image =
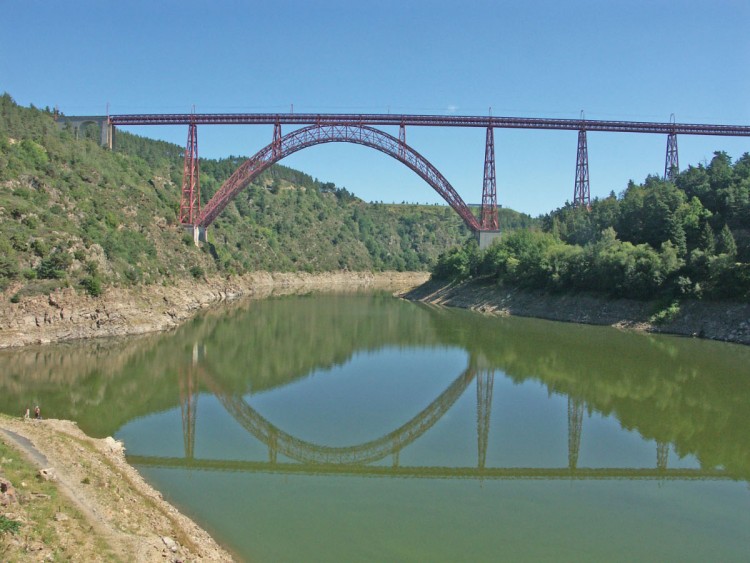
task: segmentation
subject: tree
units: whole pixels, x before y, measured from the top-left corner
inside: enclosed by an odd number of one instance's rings
[[[716,250],[717,254],[725,254],[732,257],[735,257],[737,253],[737,246],[733,235],[727,224],[724,225],[716,241]]]

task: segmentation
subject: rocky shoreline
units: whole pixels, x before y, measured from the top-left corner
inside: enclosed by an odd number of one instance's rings
[[[207,307],[246,296],[262,297],[273,294],[326,290],[388,289],[407,299],[439,305],[471,309],[487,314],[527,316],[560,321],[614,326],[628,329],[686,335],[750,344],[750,305],[733,303],[685,302],[658,324],[652,320],[659,309],[656,302],[604,299],[586,295],[559,295],[511,290],[479,281],[451,284],[428,281],[427,273],[357,273],[343,272],[319,275],[261,273],[227,279],[216,278],[193,281],[184,280],[173,285],[107,289],[101,297],[94,298],[69,288],[44,296],[35,296],[12,304],[6,297],[0,311],[0,348],[5,348],[97,337],[134,335],[174,328]],[[62,492],[82,517],[83,524],[64,515],[54,524],[69,555],[77,552],[83,561],[97,549],[95,541],[104,542],[115,559],[142,561],[232,560],[232,556],[215,543],[207,533],[161,498],[126,461],[121,446],[111,439],[97,440],[84,435],[72,421],[26,421],[0,415],[0,436],[32,460],[41,452]],[[26,553],[30,547],[21,542],[17,548]],[[18,444],[13,435],[21,436],[28,444]]]
[[[41,470],[38,474],[50,476],[64,500],[54,506],[54,518],[48,524],[56,537],[49,543],[20,533],[7,536],[9,542],[2,554],[23,558],[32,553],[52,561],[61,552],[75,560],[170,561],[233,561],[233,556],[213,541],[210,535],[168,503],[127,463],[122,446],[111,438],[100,440],[86,436],[74,422],[61,420],[26,420],[0,415],[0,439]],[[172,329],[207,307],[244,297],[260,298],[271,295],[325,290],[348,291],[371,288],[402,292],[427,281],[427,273],[362,273],[338,272],[318,275],[260,273],[227,279],[217,278],[180,282],[170,286],[147,286],[136,288],[108,288],[101,297],[94,298],[74,289],[65,289],[11,303],[5,294],[0,312],[0,349],[89,338],[133,335]],[[26,526],[33,526],[30,513],[38,503],[36,499],[50,496],[33,493],[38,486],[31,482],[10,483],[4,476],[3,465],[13,465],[13,460],[4,458],[0,462],[0,482],[4,483],[0,509],[0,515]]]
[[[406,299],[439,305],[470,309],[489,314],[531,317],[559,321],[608,326],[642,331],[704,338],[750,345],[750,304],[725,302],[685,301],[676,309],[660,315],[666,305],[653,301],[640,301],[621,299],[608,299],[589,295],[553,294],[504,288],[492,283],[480,280],[457,283],[430,281],[401,295]]]
[[[15,289],[11,287],[3,294],[0,309],[0,348],[5,348],[91,338],[132,335],[174,329],[201,310],[223,302],[247,296],[263,297],[272,293],[359,288],[381,288],[393,291],[405,291],[425,282],[429,274],[420,272],[337,272],[321,274],[259,272],[227,279],[218,277],[195,280],[181,280],[166,286],[156,285],[125,288],[109,287],[98,297],[92,297],[79,290],[68,288],[55,291],[50,294],[23,298],[19,303],[11,303],[10,298]]]

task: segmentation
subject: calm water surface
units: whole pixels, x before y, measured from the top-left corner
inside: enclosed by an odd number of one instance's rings
[[[381,294],[327,294],[249,301],[210,312],[171,334],[0,353],[0,409],[12,415],[39,401],[46,416],[75,419],[88,434],[124,439],[130,460],[155,487],[244,560],[263,561],[746,561],[750,560],[750,351],[746,347],[526,319],[501,319],[403,302]]]

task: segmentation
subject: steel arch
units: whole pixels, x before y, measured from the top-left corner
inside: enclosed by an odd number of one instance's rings
[[[278,428],[249,405],[243,397],[225,394],[216,385],[212,379],[204,374],[203,380],[233,418],[242,426],[262,442],[287,457],[302,463],[349,465],[360,465],[377,461],[398,452],[421,436],[437,423],[462,395],[477,374],[470,366],[459,376],[432,403],[403,425],[382,437],[361,444],[350,446],[324,446],[300,439]]]
[[[334,142],[346,142],[366,146],[380,151],[403,163],[427,182],[459,215],[473,231],[480,231],[480,223],[455,190],[440,172],[420,154],[398,139],[380,130],[363,125],[327,124],[309,126],[294,131],[274,141],[243,163],[222,186],[204,207],[196,222],[198,226],[206,227],[212,223],[236,195],[261,173],[273,164],[302,149],[319,144]]]

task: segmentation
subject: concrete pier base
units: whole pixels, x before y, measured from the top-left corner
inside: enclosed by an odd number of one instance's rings
[[[493,231],[485,230],[487,231],[478,231],[477,234],[479,245],[480,250],[483,250],[490,246],[494,240],[500,238],[501,234],[501,230]]]
[[[200,246],[200,243],[207,243],[207,228],[202,226],[194,225],[182,225],[185,229],[193,238],[194,242],[196,246]]]

